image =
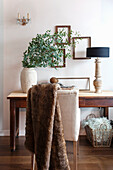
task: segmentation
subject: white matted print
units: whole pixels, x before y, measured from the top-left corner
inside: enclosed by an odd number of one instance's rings
[[[58,82],[59,83],[63,86],[66,87],[73,86],[78,87],[79,90],[88,90],[89,92],[90,88],[90,78],[88,77],[64,77],[66,78],[62,77],[60,77],[58,78],[57,76]]]
[[[86,49],[89,47],[91,47],[91,37],[73,37],[73,41],[75,41],[77,39],[76,47],[73,47],[73,59],[85,59],[86,58],[87,60],[86,53]]]

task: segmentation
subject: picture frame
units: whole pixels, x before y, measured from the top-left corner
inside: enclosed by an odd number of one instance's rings
[[[74,87],[74,85],[78,87],[80,91],[90,91],[90,77],[55,77],[58,81],[58,83],[60,83],[67,87],[69,87],[73,85]],[[83,85],[84,85],[84,87],[80,86]],[[78,84],[77,82],[78,80]]]
[[[86,49],[89,47],[91,47],[91,37],[73,37],[72,40],[74,43],[75,39],[78,40],[75,48],[73,45],[73,58],[74,60],[79,59],[92,59],[88,57],[86,57]]]
[[[59,68],[66,67],[66,62],[65,53],[65,49],[58,49],[63,51],[62,62],[61,61],[60,65],[56,66],[51,66],[54,68]],[[53,61],[54,63],[54,59],[53,57]]]
[[[71,31],[71,26],[69,25],[57,25],[59,26],[55,26],[55,31],[57,34],[59,30],[64,29],[67,33],[68,34],[67,38],[69,43],[71,43],[71,39],[69,35],[69,34]],[[56,43],[58,44],[62,44],[66,45],[67,43],[66,44],[65,39],[63,43]]]

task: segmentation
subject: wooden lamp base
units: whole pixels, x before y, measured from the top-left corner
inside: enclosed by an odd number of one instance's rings
[[[100,71],[101,60],[97,58],[96,60],[95,58],[95,81],[94,79],[93,84],[95,87],[95,93],[101,93],[102,91],[101,92],[102,83]]]

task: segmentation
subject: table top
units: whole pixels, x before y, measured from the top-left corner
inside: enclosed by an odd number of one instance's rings
[[[93,91],[79,91],[79,97],[113,97],[113,91],[102,91],[102,93],[96,93]]]
[[[113,97],[113,91],[102,91],[102,93],[96,93],[93,91],[79,91],[79,97]],[[27,93],[23,93],[22,91],[13,91],[15,92],[11,92],[7,97],[7,99],[16,98],[27,98]]]
[[[27,93],[23,93],[22,91],[14,91],[10,93],[7,97],[7,99],[14,98],[27,98]]]

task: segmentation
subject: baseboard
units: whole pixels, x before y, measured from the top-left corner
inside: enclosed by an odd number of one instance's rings
[[[25,130],[20,130],[19,132],[19,136],[25,136]]]
[[[0,136],[10,136],[10,131],[8,130],[0,130]]]
[[[0,136],[10,136],[10,130],[0,130]],[[19,136],[25,136],[25,130],[20,130],[19,132]]]

